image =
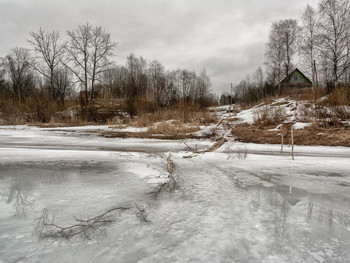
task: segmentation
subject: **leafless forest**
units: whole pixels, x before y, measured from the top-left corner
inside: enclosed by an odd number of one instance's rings
[[[254,103],[264,98],[271,96],[278,96],[283,94],[278,84],[283,79],[296,67],[301,68],[308,76],[312,80],[314,89],[306,99],[314,98],[318,98],[327,94],[331,94],[332,99],[331,103],[337,105],[350,104],[350,91],[349,87],[350,77],[350,10],[349,0],[323,0],[319,2],[317,9],[307,5],[304,12],[298,20],[294,19],[285,19],[274,21],[271,26],[265,53],[265,63],[239,83],[235,88],[236,95],[234,99],[247,103]],[[231,94],[227,93],[221,96],[221,104],[230,103],[231,98]]]
[[[101,105],[98,100],[109,103],[119,99],[124,109],[132,116],[142,112],[151,112],[166,107],[171,107],[181,103],[203,107],[214,103],[214,99],[210,91],[210,80],[204,68],[199,74],[185,69],[167,70],[159,61],[155,60],[148,63],[143,57],[137,57],[131,53],[127,58],[126,65],[122,66],[117,65],[114,57],[118,44],[112,40],[110,34],[101,27],[87,23],[72,30],[66,30],[65,40],[58,31],[48,31],[42,28],[30,33],[28,39],[31,49],[16,47],[5,58],[1,59],[0,91],[2,116],[10,122],[48,122],[57,111],[65,109],[73,104],[79,108],[80,116],[82,120],[105,122],[110,115],[116,114],[118,108],[109,107],[109,111],[105,114],[96,113]]]

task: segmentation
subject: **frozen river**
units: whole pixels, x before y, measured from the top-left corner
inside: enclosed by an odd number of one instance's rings
[[[246,159],[235,158],[232,154],[236,146],[230,143],[215,153],[202,154],[190,159],[180,158],[189,154],[181,142],[140,140],[105,139],[94,136],[82,136],[78,134],[45,132],[31,129],[3,129],[0,133],[0,241],[0,262],[214,262],[350,262],[350,160],[346,157],[350,150],[343,148],[302,148],[293,163],[287,155],[275,155],[279,147],[267,146],[266,154],[248,154]],[[89,218],[116,206],[126,206],[132,208],[116,215],[116,221],[103,232],[86,239],[77,237],[70,240],[41,239],[34,233],[35,221],[46,207],[59,225],[70,225],[74,217]],[[173,152],[173,159],[176,165],[175,177],[179,186],[172,192],[164,192],[156,199],[149,194],[166,178],[166,157],[169,152]],[[136,215],[135,204],[144,209],[151,223],[142,222]],[[187,142],[191,146],[195,143],[205,148],[211,142]],[[252,152],[261,150],[261,146],[245,145]],[[318,156],[308,156],[302,152],[315,152]]]

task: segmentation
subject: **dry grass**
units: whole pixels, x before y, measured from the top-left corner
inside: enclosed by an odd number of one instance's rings
[[[293,89],[287,93],[284,95],[286,95],[291,99],[298,101],[314,101],[326,95],[327,93],[325,88],[319,87],[315,87],[314,89],[312,88],[297,89]]]
[[[153,113],[143,113],[134,118],[129,120],[129,125],[137,127],[149,127],[157,123],[166,121],[171,120],[175,122],[179,125],[184,124],[189,124],[193,126],[196,125],[205,125],[218,122],[217,115],[205,110],[190,111],[185,108],[184,109],[176,108],[169,109],[159,110]]]
[[[148,134],[154,134],[173,135],[186,134],[195,132],[200,130],[200,127],[198,126],[189,126],[181,124],[179,125],[174,124],[167,122],[163,122],[148,128]]]
[[[342,127],[323,128],[316,125],[300,130],[294,130],[294,143],[297,145],[313,145],[336,146],[345,146],[350,147],[350,129],[349,125],[345,125]],[[281,138],[278,134],[281,132],[277,131],[268,131],[268,129],[272,129],[276,126],[267,126],[262,129],[255,125],[250,125],[245,124],[234,127],[232,130],[232,133],[239,141],[244,142],[264,144],[281,144]],[[288,143],[289,137],[289,132],[291,124],[289,126],[284,127],[283,132],[285,135],[285,143]]]
[[[64,105],[56,102],[45,96],[38,94],[35,96],[27,98],[25,102],[21,103],[12,98],[0,97],[0,119],[3,124],[25,124],[40,125],[47,124],[61,126],[63,124],[67,126],[73,126],[91,124],[101,124],[116,125],[125,124],[137,127],[148,127],[155,126],[156,123],[174,120],[181,130],[185,130],[185,126],[196,126],[217,123],[217,116],[205,109],[201,109],[199,105],[194,103],[179,103],[178,105],[168,108],[162,108],[158,105],[150,103],[136,103],[137,116],[133,117],[126,113],[127,104],[125,100],[107,98],[94,100],[87,106],[78,99],[66,100]],[[176,132],[169,129],[175,129],[164,125],[153,129],[165,129],[172,133]],[[195,130],[195,127],[190,130]]]

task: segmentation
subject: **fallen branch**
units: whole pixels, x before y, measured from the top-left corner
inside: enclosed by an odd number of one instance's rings
[[[38,221],[36,226],[35,231],[39,236],[39,238],[59,238],[70,239],[76,236],[89,239],[91,235],[97,233],[101,231],[110,224],[116,221],[116,217],[115,212],[128,210],[130,208],[124,207],[116,207],[109,210],[97,216],[87,219],[83,219],[75,218],[75,223],[69,226],[64,227],[58,225],[54,222],[53,218],[49,213],[48,209],[44,209],[41,216],[36,220]]]

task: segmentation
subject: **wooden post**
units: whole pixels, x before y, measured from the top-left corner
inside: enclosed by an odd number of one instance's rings
[[[171,166],[171,161],[170,163],[171,159],[171,154],[170,152],[167,159],[168,165],[168,172],[170,173],[172,167]]]
[[[283,133],[281,133],[281,155],[283,152],[283,148],[284,140]]]
[[[195,151],[197,154],[198,150],[198,145],[196,143],[195,147]]]
[[[294,140],[293,129],[293,125],[291,128],[291,148],[292,160],[294,160]]]

